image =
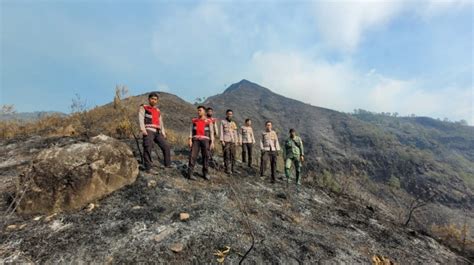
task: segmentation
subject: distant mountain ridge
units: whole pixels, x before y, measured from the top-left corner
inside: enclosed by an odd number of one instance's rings
[[[23,112],[7,114],[0,114],[0,121],[13,120],[27,121],[31,121],[39,119],[49,115],[52,115],[67,116],[67,114],[61,112],[53,111],[37,111],[35,112]]]
[[[474,185],[474,127],[457,125],[423,117],[414,118],[382,117],[373,114],[361,115],[352,115],[310,105],[274,93],[269,89],[244,79],[232,85],[221,94],[209,98],[203,103],[213,107],[219,116],[223,117],[225,109],[233,109],[236,120],[241,124],[245,118],[251,118],[257,132],[263,130],[265,120],[272,120],[275,129],[280,135],[280,141],[287,137],[289,128],[296,128],[306,142],[308,167],[320,174],[327,171],[333,173],[344,172],[350,174],[367,174],[370,178],[384,182],[397,182],[404,189],[413,194],[428,193],[433,190],[440,193],[437,200],[444,203],[457,205],[466,203],[473,206],[472,192]]]

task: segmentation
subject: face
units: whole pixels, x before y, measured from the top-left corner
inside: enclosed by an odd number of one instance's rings
[[[213,115],[213,110],[209,109],[211,110],[207,110],[207,115],[208,117],[212,117]]]
[[[157,105],[158,101],[158,98],[156,97],[152,97],[148,99],[149,101],[149,105],[153,106]]]
[[[272,123],[267,123],[266,126],[265,125],[267,131],[271,131],[272,127]]]
[[[226,115],[227,118],[230,119],[233,117],[233,112],[227,112]]]
[[[290,135],[293,139],[296,135],[296,132],[294,131],[293,130],[290,134]]]
[[[199,108],[198,110],[197,108],[198,116],[201,117],[205,115],[205,110],[203,108]]]
[[[246,122],[247,127],[248,126],[251,126],[251,120],[250,120]]]

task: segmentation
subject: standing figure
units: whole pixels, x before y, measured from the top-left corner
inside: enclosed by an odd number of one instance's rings
[[[146,172],[150,172],[152,165],[151,153],[152,153],[154,143],[157,143],[163,153],[164,159],[164,163],[165,167],[171,167],[170,147],[166,140],[166,135],[164,126],[163,121],[163,116],[160,110],[157,106],[159,98],[158,93],[150,93],[148,97],[149,105],[142,104],[139,109],[139,123],[141,132],[143,136],[144,160],[144,167]]]
[[[226,112],[226,119],[221,121],[221,127],[220,140],[223,147],[224,162],[225,168],[225,173],[230,174],[235,173],[234,167],[235,161],[235,146],[238,140],[237,137],[237,126],[233,119],[233,111],[229,109]]]
[[[207,180],[211,179],[208,173],[209,151],[214,148],[214,133],[211,121],[206,116],[206,109],[202,106],[198,106],[197,109],[198,117],[192,119],[192,123],[191,128],[189,139],[189,147],[191,148],[191,152],[189,157],[188,172],[187,177],[191,180],[196,180],[193,174],[195,165],[199,151],[201,151],[201,155],[203,160],[203,165],[202,169],[203,177]]]
[[[265,131],[262,133],[262,137],[260,143],[261,152],[260,175],[263,176],[266,169],[266,165],[268,160],[270,160],[271,170],[271,182],[274,183],[276,182],[276,174],[277,160],[278,152],[280,151],[280,147],[278,139],[276,132],[272,130],[272,122],[268,120],[265,124]]]
[[[241,143],[242,147],[242,161],[243,163],[248,162],[248,167],[251,168],[252,166],[252,153],[253,145],[256,141],[255,142],[254,134],[253,130],[251,126],[251,122],[250,118],[245,120],[245,125],[241,127],[240,132],[240,139],[239,143]]]
[[[296,184],[301,186],[301,173],[302,163],[304,160],[304,150],[303,143],[300,137],[296,135],[296,131],[294,129],[290,129],[290,134],[289,138],[285,142],[285,175],[289,184],[291,180],[291,168],[293,163],[295,165],[296,175]]]
[[[206,114],[207,118],[211,121],[214,133],[214,139],[217,139],[218,137],[218,127],[217,122],[218,122],[217,118],[214,118],[213,115],[213,108],[209,107],[206,110]],[[213,157],[214,153],[214,151],[215,150],[211,149],[209,151],[209,165],[213,168],[217,168],[217,164]]]

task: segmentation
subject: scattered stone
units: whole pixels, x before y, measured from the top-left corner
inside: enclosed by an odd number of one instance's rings
[[[151,180],[147,183],[147,187],[150,188],[154,188],[158,185],[157,184],[156,180]]]
[[[172,244],[170,247],[171,250],[176,253],[182,252],[184,248],[184,245],[180,243],[174,243],[176,244]]]
[[[174,228],[165,228],[164,230],[159,233],[159,234],[154,236],[154,238],[153,238],[155,242],[160,242],[167,238],[169,236],[173,234],[178,230]]]
[[[36,217],[32,220],[37,221],[41,220],[42,216],[38,216]]]
[[[180,219],[180,221],[187,221],[190,217],[191,216],[187,213],[180,213],[179,217]]]
[[[91,212],[95,207],[95,204],[94,203],[90,203],[87,208],[86,210],[87,212]]]
[[[137,206],[134,206],[133,205],[132,210],[136,210],[144,208],[142,206],[136,205]]]
[[[53,213],[55,214],[52,214],[46,217],[45,220],[46,221],[48,222],[52,220],[57,214],[58,213]]]
[[[8,225],[6,229],[9,230],[15,230],[17,227],[17,225]]]

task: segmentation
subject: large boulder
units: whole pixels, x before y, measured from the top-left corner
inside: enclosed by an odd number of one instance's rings
[[[20,213],[46,213],[68,211],[79,209],[91,202],[99,199],[135,181],[138,174],[138,164],[130,148],[125,144],[105,135],[100,135],[92,138],[89,142],[76,143],[61,147],[54,147],[41,151],[33,161],[31,165],[19,178],[17,189],[19,199],[17,208]]]

